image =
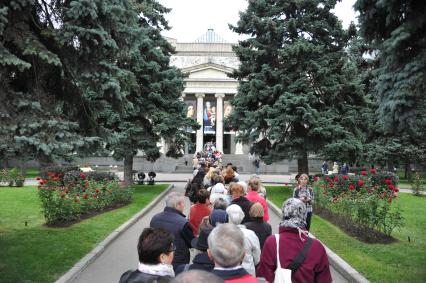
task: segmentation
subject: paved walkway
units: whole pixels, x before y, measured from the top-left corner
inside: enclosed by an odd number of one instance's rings
[[[73,282],[76,283],[109,283],[107,282],[115,283],[119,281],[121,274],[130,269],[134,269],[137,267],[138,257],[136,248],[138,237],[143,229],[144,228],[149,226],[150,219],[157,213],[163,210],[164,204],[160,203],[125,232],[115,240],[112,244],[107,247],[105,251],[82,272]],[[270,223],[273,228],[273,233],[277,233],[277,230],[280,220],[276,214],[270,211]],[[332,268],[332,272],[333,282],[349,282]],[[184,183],[177,183],[173,190],[176,191],[183,192]],[[189,203],[188,201],[186,209],[188,212],[189,208]]]

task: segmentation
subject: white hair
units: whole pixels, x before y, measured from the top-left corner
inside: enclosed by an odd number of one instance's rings
[[[245,255],[245,243],[244,236],[240,229],[236,226],[227,222],[226,224],[221,224],[214,228],[210,234],[208,238],[208,243],[209,249],[213,258],[214,262],[221,267],[234,267],[241,264],[242,260]]]
[[[237,225],[241,224],[242,220],[244,219],[245,215],[241,207],[235,204],[231,204],[233,205],[228,206],[226,210],[226,211],[228,215],[229,223],[233,223],[231,224]]]
[[[184,196],[180,193],[176,192],[172,192],[168,195],[167,196],[165,200],[166,206],[167,207],[176,208],[176,206],[180,203],[184,201]]]

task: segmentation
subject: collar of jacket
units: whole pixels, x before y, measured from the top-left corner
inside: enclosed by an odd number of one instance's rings
[[[186,218],[186,216],[178,210],[174,208],[170,207],[166,207],[164,208],[164,212],[166,212],[175,213],[180,215]]]

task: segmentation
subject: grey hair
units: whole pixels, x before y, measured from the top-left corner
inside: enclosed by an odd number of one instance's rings
[[[215,200],[213,205],[214,207],[214,209],[221,209],[225,210],[227,208],[228,204],[228,202],[224,199],[220,197],[221,198],[219,198]]]
[[[228,215],[229,223],[231,223],[235,225],[240,225],[245,216],[244,212],[243,212],[241,207],[235,204],[231,204],[233,205],[228,206],[226,210],[226,211]]]
[[[228,223],[218,225],[218,226],[213,229],[208,238],[208,243],[211,254],[215,263],[216,264],[221,267],[234,267],[241,264],[242,260],[245,255],[245,243],[244,236],[241,230],[235,225]]]
[[[184,272],[181,273],[171,281],[174,283],[197,283],[201,282],[218,283],[223,283],[224,281],[223,279],[213,273],[202,270],[198,270],[194,269],[195,270],[191,270]]]
[[[166,206],[167,207],[175,208],[179,203],[184,201],[184,197],[183,194],[176,192],[171,192],[166,198],[165,200]]]

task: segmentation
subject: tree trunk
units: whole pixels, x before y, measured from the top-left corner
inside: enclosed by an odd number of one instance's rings
[[[406,180],[408,180],[410,183],[412,180],[412,172],[410,164],[411,163],[407,160],[405,163],[405,176],[404,176]]]
[[[124,161],[124,182],[126,186],[133,185],[133,157],[135,156],[131,155],[127,155],[129,156],[125,156]]]
[[[53,166],[54,164],[53,159],[49,156],[43,155],[39,155],[38,158],[39,163],[41,168],[50,167],[48,166]]]
[[[308,155],[306,151],[305,151],[301,153],[301,157],[297,159],[298,165],[298,173],[304,173],[309,174],[308,161]]]

